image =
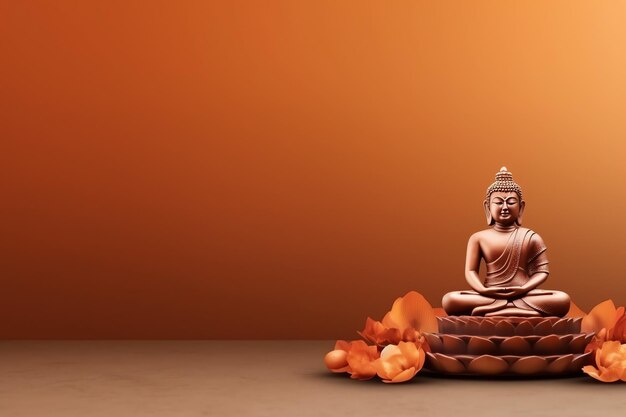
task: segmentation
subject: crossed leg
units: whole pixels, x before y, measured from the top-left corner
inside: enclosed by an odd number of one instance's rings
[[[467,290],[469,291],[455,291],[447,293],[442,300],[442,306],[448,315],[482,315],[491,311],[497,311],[506,305],[507,301],[505,300],[499,300],[489,297],[484,296],[474,291]],[[477,309],[484,312],[477,314],[473,312]]]

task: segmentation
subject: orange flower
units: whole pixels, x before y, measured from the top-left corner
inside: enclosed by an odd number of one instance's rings
[[[595,335],[591,342],[585,347],[585,352],[596,351],[605,341],[617,341],[621,343],[626,343],[626,320],[624,307],[620,307],[616,309],[612,300],[606,300],[593,308],[590,313],[583,318],[581,328],[583,333],[591,332],[595,332]]]
[[[324,359],[326,366],[333,372],[347,372],[351,374],[351,378],[364,380],[370,379],[377,374],[373,364],[375,360],[379,357],[378,349],[374,346],[368,346],[365,342],[360,340],[348,342],[342,340],[338,340],[333,351],[327,353]]]
[[[401,342],[397,345],[388,345],[382,351],[380,357],[375,363],[378,376],[386,383],[396,383],[408,381],[414,377],[416,373],[420,371],[424,364],[425,358],[425,354],[419,343],[407,342]]]
[[[365,327],[361,332],[356,332],[366,340],[379,346],[385,346],[389,344],[396,344],[402,340],[402,335],[399,329],[395,328],[386,328],[380,321],[376,321],[369,317],[368,317],[365,324]]]
[[[356,332],[366,340],[375,344],[380,347],[384,347],[390,344],[397,344],[402,341],[407,342],[419,342],[425,351],[430,351],[430,350],[423,335],[418,331],[412,328],[407,328],[402,332],[398,329],[385,327],[381,322],[372,320],[369,316],[366,322],[365,327],[361,332]]]
[[[402,335],[402,341],[407,342],[413,342],[417,344],[426,352],[430,352],[429,346],[424,336],[421,332],[417,331],[412,328],[406,328]]]
[[[376,321],[369,317],[367,318],[364,329],[358,333],[366,340],[381,347],[391,344],[397,344],[401,341],[412,342],[418,341],[423,342],[422,331],[431,332],[437,331],[438,326],[434,310],[422,295],[412,290],[404,296],[399,298],[394,302],[391,310],[384,317],[382,322]]]
[[[597,368],[590,366],[586,366],[581,369],[592,377],[603,382],[614,382],[619,380],[626,381],[626,344],[621,344],[617,341],[608,341],[603,343],[599,349],[597,349],[595,357]]]
[[[368,346],[364,341],[358,340],[353,342],[347,356],[347,361],[351,369],[351,379],[367,380],[373,378],[376,374],[376,369],[374,366],[375,361],[379,358],[379,353],[376,346]]]
[[[594,335],[593,339],[586,346],[584,351],[585,353],[590,352],[595,352],[599,348],[607,341],[607,329],[603,328],[598,332]]]
[[[386,314],[381,322],[368,317],[365,324],[365,328],[359,333],[363,338],[378,346],[369,346],[363,341],[337,341],[334,350],[326,354],[324,360],[327,367],[333,372],[347,372],[351,374],[351,378],[364,380],[369,379],[376,375],[379,356],[378,347],[392,346],[396,349],[402,346],[398,357],[384,361],[380,372],[388,376],[388,382],[400,382],[413,377],[422,367],[425,359],[425,351],[430,351],[421,332],[434,332],[438,328],[436,316],[431,306],[421,294],[411,291],[404,296],[396,299],[390,311]],[[393,374],[398,366],[403,367],[401,371],[402,375]],[[397,352],[389,348],[387,356],[395,356],[389,352]]]
[[[392,308],[384,317],[381,324],[388,328],[396,328],[403,332],[409,327],[421,332],[436,332],[438,328],[437,320],[432,307],[422,295],[414,291],[410,291],[404,297],[400,297],[393,303]]]

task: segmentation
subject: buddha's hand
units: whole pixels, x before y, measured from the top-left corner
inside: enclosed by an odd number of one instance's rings
[[[506,290],[506,288],[500,287],[488,287],[480,291],[480,295],[481,294],[487,297],[499,299],[504,299],[509,298],[509,291]]]
[[[528,291],[522,287],[518,286],[514,286],[510,287],[487,287],[480,293],[486,296],[501,299],[506,299],[515,298],[526,293]]]

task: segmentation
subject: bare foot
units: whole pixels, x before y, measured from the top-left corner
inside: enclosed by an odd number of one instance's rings
[[[486,315],[491,312],[498,312],[506,306],[508,302],[504,299],[495,300],[490,304],[485,305],[476,307],[472,310],[472,316],[481,316]]]

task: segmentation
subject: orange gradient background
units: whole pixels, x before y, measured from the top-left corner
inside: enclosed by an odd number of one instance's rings
[[[67,1],[2,1],[0,8],[2,173],[0,338],[353,338],[368,314],[380,319],[395,298],[415,288],[437,306],[445,292],[466,287],[463,271],[467,237],[486,226],[481,205],[485,190],[502,164],[507,166],[523,189],[527,206],[524,224],[541,234],[548,246],[552,273],[545,287],[565,290],[584,310],[607,298],[626,304],[626,24],[626,4],[619,2],[534,2],[194,1],[124,1],[101,2]]]

